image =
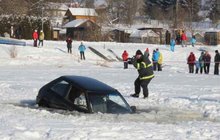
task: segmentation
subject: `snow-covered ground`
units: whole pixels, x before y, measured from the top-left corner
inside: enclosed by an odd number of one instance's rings
[[[0,45],[0,140],[30,140],[37,139],[42,140],[46,139],[57,140],[75,140],[79,139],[86,140],[101,139],[110,140],[114,139],[121,140],[133,139],[150,140],[154,139],[157,140],[216,140],[220,139],[220,85],[219,87],[220,76],[213,75],[213,62],[211,65],[210,74],[189,74],[186,59],[188,55],[191,51],[195,53],[198,59],[202,49],[208,50],[212,57],[212,63],[214,58],[214,50],[218,49],[220,52],[220,47],[197,46],[193,48],[190,46],[183,48],[177,45],[175,52],[171,52],[168,46],[163,45],[110,43],[102,42],[83,42],[87,47],[91,46],[98,50],[110,59],[117,59],[107,50],[111,48],[119,57],[125,49],[127,50],[130,56],[134,55],[137,49],[144,51],[148,46],[152,56],[152,50],[158,47],[164,58],[164,66],[162,72],[155,72],[155,77],[149,85],[149,90],[150,94],[148,99],[139,98],[133,98],[128,95],[134,93],[134,85],[133,83],[137,76],[137,72],[131,64],[127,70],[123,69],[123,63],[118,61],[108,62],[97,56],[88,49],[86,51],[86,60],[82,62],[79,58],[78,49],[79,42],[73,42],[73,55],[66,54],[66,43],[61,41],[45,41],[45,46],[42,48],[36,48],[29,46],[24,47],[20,46]],[[38,109],[34,102],[39,90],[44,84],[62,75],[77,75],[88,76],[97,79],[106,83],[120,91],[130,105],[137,107],[137,114],[116,115],[108,114],[87,114],[76,112],[71,112],[59,110],[51,111],[44,109]],[[10,51],[14,46],[18,56],[15,58],[10,58]],[[27,40],[28,45],[33,41]]]

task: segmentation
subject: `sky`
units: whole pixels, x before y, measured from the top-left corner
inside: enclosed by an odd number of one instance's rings
[[[65,41],[45,41],[43,47],[38,48],[32,47],[32,40],[24,40],[29,45],[25,46],[13,46],[0,44],[0,140],[28,140],[26,139],[38,140],[110,140],[114,139],[119,140],[135,139],[142,140],[216,140],[220,139],[220,88],[219,83],[220,79],[220,75],[213,75],[213,68],[214,52],[217,48],[220,52],[220,46],[205,46],[197,45],[193,47],[189,44],[185,49],[178,45],[175,48],[175,52],[171,52],[169,46],[163,45],[142,44],[132,43],[98,42],[83,42],[87,48],[85,54],[86,60],[80,60],[78,49],[80,42],[73,41],[73,54],[68,54]],[[73,112],[61,110],[50,110],[38,107],[35,102],[39,89],[44,85],[54,79],[63,75],[74,75],[87,76],[101,81],[113,87],[119,91],[130,105],[137,107],[137,113],[133,114],[103,114],[101,113],[87,114],[74,111]],[[118,61],[113,54],[107,50],[112,49],[120,58],[124,50],[128,51],[130,58],[134,55],[137,49],[143,51],[149,47],[151,58],[153,49],[158,48],[163,55],[163,69],[161,72],[155,71],[155,77],[149,85],[149,98],[143,99],[142,91],[139,98],[130,97],[134,92],[134,82],[138,75],[137,70],[130,64],[127,69],[123,69],[123,62]],[[188,73],[188,67],[186,63],[186,59],[190,52],[194,52],[197,59],[202,50],[207,50],[211,54],[212,60],[209,74],[192,74]],[[93,47],[110,59],[115,60],[111,62],[106,61],[101,58],[88,49],[89,46]],[[10,58],[10,49],[15,49],[17,54],[15,58]]]

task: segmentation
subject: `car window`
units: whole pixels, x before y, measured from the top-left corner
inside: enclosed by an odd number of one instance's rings
[[[91,95],[89,96],[91,105],[93,112],[96,112],[107,113],[106,97],[107,96],[95,95]]]
[[[69,93],[68,98],[73,104],[78,106],[80,108],[87,109],[87,105],[86,100],[85,93],[79,89],[78,89],[74,87],[72,87]]]
[[[124,99],[120,98],[121,97],[116,94],[113,93],[109,94],[108,99],[108,100],[112,100],[111,101],[116,103],[121,106],[126,108],[127,106],[123,100]]]
[[[115,93],[111,93],[107,94],[89,94],[89,96],[91,107],[93,111],[93,112],[110,113],[129,113],[131,111],[129,106],[126,102],[126,101],[122,99],[122,98],[119,94]]]
[[[107,105],[108,113],[129,113],[131,111],[129,106],[128,105],[124,99],[123,101],[123,98],[116,93],[112,93],[108,95]]]
[[[87,109],[87,106],[85,94],[82,92],[81,92],[79,96],[75,98],[74,103],[76,105],[80,107],[81,108]]]
[[[55,85],[51,87],[51,90],[55,92],[63,97],[65,96],[68,91],[70,87],[70,84],[68,82],[64,81],[61,81],[55,84]]]

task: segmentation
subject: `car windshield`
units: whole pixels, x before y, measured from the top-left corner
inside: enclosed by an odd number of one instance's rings
[[[88,95],[89,97],[91,107],[93,111],[93,112],[110,113],[116,114],[121,113],[131,113],[131,110],[129,106],[125,100],[124,100],[122,96],[121,96],[117,93],[111,93],[107,94],[90,94]]]

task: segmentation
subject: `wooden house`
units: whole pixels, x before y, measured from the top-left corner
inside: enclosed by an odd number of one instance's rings
[[[131,33],[130,38],[130,42],[137,43],[143,43],[156,44],[160,44],[161,40],[160,38],[160,34],[157,33],[152,30],[135,30],[135,31]]]
[[[208,31],[210,32],[205,32],[204,38],[205,42],[205,44],[210,45],[219,45],[220,43],[220,31]]]
[[[63,27],[67,29],[66,31],[66,35],[71,37],[75,40],[80,40],[93,41],[98,39],[100,35],[100,28],[97,24],[92,21],[88,19],[77,19],[75,20],[71,20],[73,21],[69,22],[63,26]]]
[[[96,22],[98,14],[97,16],[97,14],[95,10],[96,9],[86,8],[70,8],[66,11],[64,20],[66,23],[72,21],[72,20],[81,19],[88,19],[94,22]]]
[[[63,27],[66,28],[66,36],[70,36],[75,40],[83,40],[92,41],[97,40],[100,36],[101,33],[100,28],[96,23],[97,14],[95,10],[94,9],[86,8],[69,8],[66,13],[65,15],[66,23]]]
[[[115,30],[110,31],[110,35],[113,40],[113,41],[120,42],[129,42],[129,36],[131,35],[123,30],[117,29],[113,29]]]

